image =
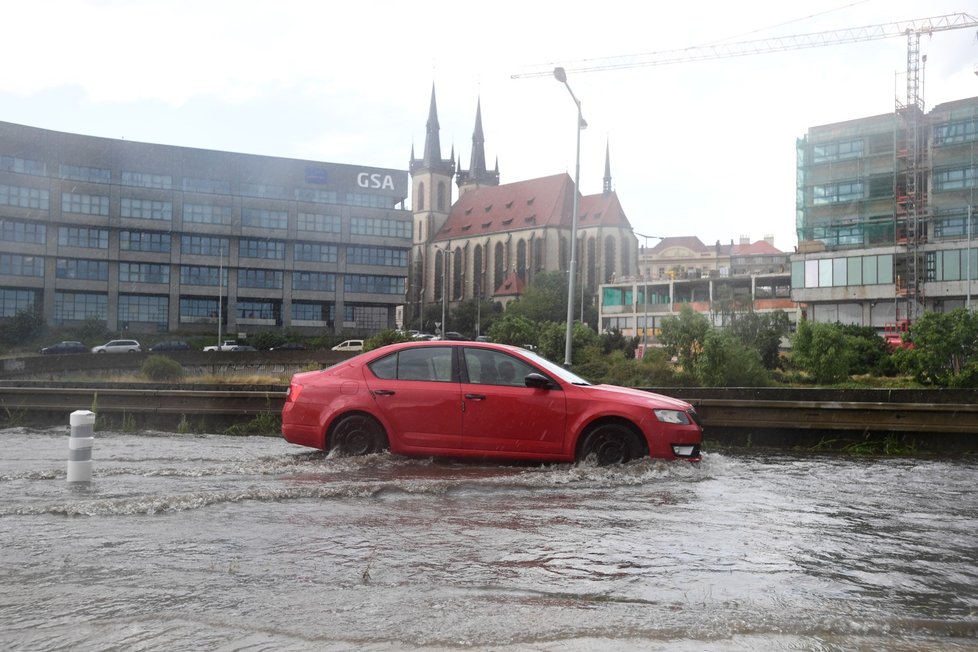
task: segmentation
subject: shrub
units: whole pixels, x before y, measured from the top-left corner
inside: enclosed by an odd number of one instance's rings
[[[165,356],[159,355],[150,355],[142,365],[142,373],[151,380],[158,381],[175,381],[183,378],[183,369],[179,363]]]
[[[797,330],[792,340],[793,348],[792,360],[796,367],[807,372],[812,380],[817,383],[837,383],[849,377],[855,353],[851,342],[838,324],[813,323],[807,320],[799,322]]]
[[[393,330],[385,330],[365,340],[363,351],[369,351],[384,346],[395,343],[412,341],[411,337],[403,333]]]
[[[748,387],[765,386],[770,384],[770,378],[757,351],[750,348],[732,334],[723,331],[711,330],[706,335],[702,351],[698,357],[694,366],[694,373],[700,384],[705,387]]]

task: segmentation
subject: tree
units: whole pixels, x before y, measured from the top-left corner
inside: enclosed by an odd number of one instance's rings
[[[413,338],[403,333],[393,330],[386,330],[380,332],[364,341],[363,351],[369,351],[389,344],[412,341]]]
[[[566,353],[565,345],[566,341],[566,324],[551,322],[544,325],[538,339],[539,354],[559,364],[564,364]],[[585,324],[574,322],[572,330],[572,365],[576,366],[586,360],[588,347],[596,346],[598,341],[597,334]]]
[[[531,285],[526,287],[521,297],[508,305],[506,312],[516,314],[538,323],[547,322],[566,322],[567,306],[567,285],[565,272],[544,272],[536,275]]]
[[[538,326],[523,316],[507,311],[493,323],[488,333],[491,340],[495,342],[520,346],[528,344],[536,346],[540,330]]]
[[[684,304],[681,308],[679,316],[666,316],[662,321],[660,334],[658,339],[670,354],[677,357],[682,367],[687,371],[692,371],[697,357],[702,348],[705,337],[710,328],[709,320],[703,315],[695,312],[688,304]]]
[[[787,313],[781,310],[768,313],[762,313],[750,312],[738,314],[728,327],[729,332],[740,340],[743,344],[757,352],[765,368],[774,369],[780,365],[780,357],[779,353],[782,338],[789,333],[790,323]]]
[[[455,331],[475,336],[477,322],[479,326],[479,334],[483,335],[487,334],[493,323],[501,314],[501,309],[497,303],[486,300],[480,302],[475,299],[471,299],[457,305],[451,312],[451,321]]]
[[[969,368],[978,357],[978,316],[960,307],[948,313],[926,313],[912,325],[909,336],[914,348],[902,351],[899,357],[905,369],[921,382],[943,386],[960,383],[954,378],[965,371],[969,377],[974,376]]]
[[[11,317],[0,324],[0,342],[7,346],[13,346],[27,342],[43,332],[45,325],[44,320],[40,313],[30,308],[19,310]]]
[[[730,332],[713,329],[706,333],[703,345],[703,349],[696,361],[694,369],[697,380],[703,387],[752,387],[770,385],[770,378],[757,352],[746,345]]]
[[[835,383],[849,377],[854,354],[850,343],[839,324],[814,323],[806,320],[800,322],[792,341],[792,360],[796,367],[808,373],[812,380],[818,383]]]

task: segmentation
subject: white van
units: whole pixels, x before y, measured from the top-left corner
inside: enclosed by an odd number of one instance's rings
[[[364,340],[347,340],[331,348],[332,351],[345,352],[362,352],[363,350]]]

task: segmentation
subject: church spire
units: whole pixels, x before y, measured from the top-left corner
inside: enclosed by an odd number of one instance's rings
[[[606,150],[605,173],[603,181],[603,195],[606,196],[610,195],[612,191],[612,183],[610,163],[610,145],[606,140]]]
[[[461,165],[455,178],[460,190],[466,187],[499,186],[498,160],[495,171],[488,171],[486,167],[485,142],[481,112],[481,97],[477,102],[477,108],[475,126],[473,133],[471,160],[469,170],[461,170]]]
[[[413,144],[411,153],[410,166],[412,172],[423,169],[442,173],[450,176],[454,173],[455,167],[453,159],[445,160],[441,158],[440,139],[440,126],[438,121],[435,89],[434,82],[432,86],[428,118],[426,125],[426,133],[423,156],[421,159],[415,159]]]

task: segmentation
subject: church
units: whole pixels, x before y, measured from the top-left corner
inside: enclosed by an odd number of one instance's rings
[[[425,305],[446,303],[450,307],[478,298],[504,304],[518,297],[539,272],[568,271],[574,201],[578,201],[577,286],[594,297],[600,284],[636,274],[638,243],[611,182],[609,151],[606,147],[604,186],[601,194],[581,196],[567,172],[501,185],[498,158],[493,170],[487,168],[480,101],[477,105],[469,168],[463,171],[460,156],[456,163],[454,147],[449,159],[442,159],[435,92],[432,88],[423,154],[417,159],[412,146],[409,174],[412,191],[413,234],[408,290],[408,306],[413,316]],[[457,199],[453,199],[453,183],[458,189]]]

